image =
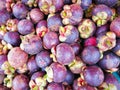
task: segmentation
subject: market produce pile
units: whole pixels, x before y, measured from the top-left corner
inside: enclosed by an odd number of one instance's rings
[[[0,90],[120,90],[120,0],[0,0]]]

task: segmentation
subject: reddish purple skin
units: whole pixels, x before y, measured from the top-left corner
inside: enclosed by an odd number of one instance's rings
[[[60,64],[55,62],[56,63],[53,63],[49,66],[52,68],[53,72],[53,81],[57,83],[63,82],[65,79],[67,74],[67,70],[66,67]]]
[[[76,25],[78,25],[81,20],[82,20],[83,16],[83,9],[79,6],[81,5],[73,4],[71,6],[70,4],[72,15],[73,16],[69,18],[70,22],[69,24]]]
[[[117,52],[120,51],[120,39],[117,39],[116,44],[116,45],[112,50],[112,51],[119,56],[120,56],[120,54],[118,55]]]
[[[0,0],[0,11],[4,9],[6,9],[6,0]]]
[[[112,7],[116,5],[118,1],[119,0],[95,0],[95,3],[100,4],[104,4],[110,7]]]
[[[81,6],[84,10],[88,9],[91,4],[92,4],[92,0],[81,0]]]
[[[75,25],[76,25],[82,20],[83,16],[83,10],[82,9],[79,5],[73,4],[71,6],[70,4],[72,15],[72,17],[70,19],[70,24]]]
[[[50,58],[50,53],[48,51],[44,50],[45,51],[42,51],[36,55],[35,59],[37,64],[40,68],[44,68],[48,66],[52,63],[52,58]]]
[[[36,71],[39,70],[39,67],[38,67],[34,56],[30,57],[30,58],[27,63],[27,67],[31,74],[32,73]]]
[[[16,3],[12,8],[13,14],[16,18],[21,19],[25,18],[27,15],[28,11],[26,6],[22,3]]]
[[[42,45],[42,41],[40,37],[35,35],[32,36],[27,39],[29,40],[21,43],[22,45],[23,43],[23,50],[27,53],[31,55],[33,55],[38,53],[43,49]],[[23,41],[24,41],[24,40],[23,39]],[[26,42],[27,42],[27,43],[26,44]]]
[[[4,74],[4,70],[1,69],[3,64],[4,64],[5,61],[7,61],[7,55],[0,55],[0,74]]]
[[[114,32],[119,39],[120,35],[120,17],[118,17],[112,21],[110,25],[110,30]]]
[[[18,26],[17,24],[18,31],[20,34],[25,35],[29,34],[33,32],[34,32],[34,27],[33,23],[29,20],[25,19],[21,19],[23,20],[19,21]]]
[[[56,56],[57,60],[60,64],[67,65],[71,63],[75,58],[75,54],[74,51],[71,46],[65,43],[59,43],[61,44],[57,45],[56,50]]]
[[[99,49],[93,46],[88,46],[84,48],[81,54],[82,60],[87,64],[92,65],[97,63],[100,59],[101,54],[100,53]]]
[[[98,37],[98,36],[106,34],[107,30],[108,32],[109,25],[108,24],[104,24],[106,25],[102,25],[101,27],[98,27],[95,33],[96,36]]]
[[[33,73],[32,77],[31,75],[31,80],[35,80],[36,78],[43,77],[44,73],[42,72],[38,72],[40,71]]]
[[[75,55],[78,55],[82,49],[82,46],[78,43],[72,43],[71,46],[73,48]]]
[[[120,62],[120,57],[119,57],[113,53],[111,52],[106,53],[108,52],[106,52],[101,60],[100,59],[99,65],[100,67],[106,70],[107,69],[117,68],[119,66]]]
[[[12,90],[2,85],[0,85],[0,90]]]
[[[97,44],[96,37],[91,37],[87,39],[86,39],[84,43],[84,46],[96,46]]]
[[[77,41],[79,38],[79,32],[77,28],[73,26],[73,27],[70,32],[71,32],[71,34],[67,36],[66,37],[65,35],[66,39],[65,41],[62,41],[69,44],[73,43],[77,42]],[[66,27],[66,29],[67,29],[67,28]],[[63,32],[63,34],[64,34],[64,33]]]
[[[96,90],[94,87],[87,85],[78,86],[78,83],[80,83],[76,80],[78,79],[74,80],[73,86],[73,90]]]
[[[99,4],[101,5],[97,5],[94,9],[93,8],[92,15],[95,15],[96,17],[97,13],[102,12],[106,12],[108,16],[107,17],[107,21],[110,20],[110,19],[112,15],[112,13],[111,8],[110,8],[107,6],[103,4]]]
[[[41,37],[42,36],[42,32],[48,33],[47,32],[49,31],[47,27],[47,21],[46,20],[42,20],[38,22],[36,26],[36,34]],[[44,27],[46,29],[41,28]]]
[[[15,78],[13,80],[13,82],[12,85],[13,83],[12,88],[15,90],[28,90],[29,88],[29,80],[27,76],[23,75],[19,75],[15,76]]]
[[[59,31],[59,27],[63,25],[62,23],[62,19],[61,19],[60,15],[56,14],[52,16],[47,19],[47,25],[48,29],[50,29],[52,31],[57,31],[58,32]]]
[[[39,10],[41,9],[35,8],[31,10],[30,13],[30,17],[34,23],[37,23],[44,18],[44,14]]]
[[[18,32],[9,32],[5,33],[5,34],[3,38],[6,42],[14,46],[19,46],[21,42],[20,36]]]
[[[53,6],[54,4],[56,8],[56,12],[60,11],[62,8],[64,4],[63,0],[54,0],[53,2]]]
[[[69,70],[67,70],[67,74],[65,80],[63,81],[69,85],[73,83],[74,79],[74,74]]]
[[[28,54],[24,52],[24,51],[19,48],[21,47],[15,47],[13,48],[9,51],[9,52],[7,56],[8,57],[8,61],[12,67],[16,68],[16,69],[24,65],[24,63],[25,65],[28,59]]]
[[[0,84],[2,84],[4,80],[5,76],[4,74],[0,74]]]
[[[111,74],[107,74],[105,77],[105,82],[108,84],[112,84],[116,86],[117,88],[117,90],[119,90],[120,88],[120,84],[115,77]]]
[[[3,9],[4,10],[0,10],[0,26],[4,24],[6,24],[7,21],[10,17],[9,13],[5,10]]]
[[[40,27],[45,26],[47,29],[47,21],[46,20],[42,20],[38,22],[36,28],[37,29],[38,28],[42,28]]]
[[[46,49],[50,49],[55,46],[59,44],[59,40],[58,35],[56,32],[49,31],[51,32],[48,32],[44,35],[43,40],[43,44]]]
[[[104,74],[102,70],[102,69],[97,66],[91,66],[87,67],[83,72],[83,75],[85,80],[89,85],[94,86],[98,86],[102,84],[104,80]]]
[[[53,83],[55,82],[48,84],[47,89],[48,90],[64,90],[64,86],[60,83]]]

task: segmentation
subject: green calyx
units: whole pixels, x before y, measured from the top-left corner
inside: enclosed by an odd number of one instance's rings
[[[3,71],[4,69],[4,73],[9,75],[10,74],[14,74],[15,72],[15,68],[14,68],[10,65],[8,61],[4,62],[4,64],[2,66]]]
[[[117,87],[116,86],[112,84],[108,84],[108,87],[105,87],[104,90],[117,90]]]
[[[4,80],[4,85],[8,87],[9,88],[13,87],[12,86],[12,82],[14,75],[7,75],[6,79],[5,77]]]

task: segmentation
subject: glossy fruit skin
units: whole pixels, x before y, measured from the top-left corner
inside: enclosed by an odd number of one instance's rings
[[[93,46],[88,46],[84,48],[81,55],[83,61],[87,64],[92,65],[97,63],[100,59],[101,54],[100,53],[99,49]]]
[[[95,3],[100,4],[104,4],[110,7],[112,7],[116,5],[118,0],[95,0]]]
[[[21,44],[20,45],[21,49],[25,51],[27,53],[31,55],[37,54],[38,53],[43,49],[42,45],[42,41],[40,37],[35,35],[30,35],[26,36],[23,36],[23,39]]]
[[[74,74],[69,70],[67,70],[67,74],[65,79],[64,82],[65,83],[69,85],[73,83],[74,79]]]
[[[20,19],[24,19],[27,15],[28,11],[26,6],[22,3],[16,3],[12,8],[13,15],[17,18]]]
[[[18,32],[8,32],[4,35],[3,39],[8,43],[14,46],[19,46],[21,42],[20,36]]]
[[[108,31],[109,25],[108,24],[104,24],[106,25],[102,25],[101,27],[98,27],[95,33],[96,37],[101,36],[99,35],[103,35]]]
[[[95,23],[96,21],[97,26],[99,27],[106,24],[106,23],[111,19],[112,13],[111,9],[107,6],[103,4],[99,4],[101,5],[96,5],[94,9],[92,11],[92,19]]]
[[[28,59],[27,66],[27,67],[30,73],[34,73],[35,71],[39,70],[39,67],[38,67],[34,56],[32,56]]]
[[[79,38],[79,34],[78,30],[75,26],[71,25],[67,25],[64,27],[60,27],[59,32],[60,36],[59,34],[59,40],[62,42],[70,44],[73,43],[77,42]]]
[[[61,63],[59,64],[67,65],[71,63],[75,58],[75,54],[71,46],[65,43],[60,43],[60,44],[56,46],[56,56],[57,62]]]
[[[36,78],[43,77],[44,73],[42,72],[36,71],[38,72],[33,73],[31,77],[31,80],[35,80]]]
[[[94,34],[96,30],[96,26],[94,22],[92,20],[88,19],[84,19],[79,23],[78,28],[80,35],[81,38],[85,39],[91,37],[89,36],[93,36],[93,34]]]
[[[120,17],[115,18],[111,23],[110,26],[110,30],[114,32],[119,39],[120,35]]]
[[[117,39],[116,44],[116,45],[112,50],[116,55],[120,56],[120,39]]]
[[[47,19],[47,26],[49,30],[53,31],[57,31],[58,32],[59,31],[59,27],[63,25],[62,22],[62,20],[59,14],[50,14]]]
[[[31,33],[34,32],[34,28],[33,23],[29,20],[25,19],[21,19],[23,20],[20,20],[17,26],[18,30],[19,33],[23,35],[26,35]]]
[[[37,64],[40,68],[44,68],[48,66],[52,63],[52,58],[50,58],[50,52],[49,52],[45,50],[42,51],[36,55],[35,59]]]
[[[104,69],[107,70],[114,68],[117,68],[119,66],[120,62],[120,58],[118,56],[111,52],[106,52],[103,56],[103,57],[99,62],[99,66]]]
[[[4,70],[2,70],[2,65],[5,64],[3,63],[7,61],[7,55],[0,55],[0,74],[4,74]]]
[[[38,5],[41,11],[45,13],[44,14],[48,15],[50,13],[55,13],[59,11],[60,11],[64,4],[64,1],[62,0],[53,0],[55,1],[49,0],[50,1],[46,0],[41,0],[43,1],[39,0],[38,3]]]
[[[91,37],[87,39],[86,39],[84,43],[85,48],[87,46],[96,46],[97,44],[97,42],[96,37]]]
[[[71,46],[73,48],[75,55],[78,55],[82,49],[82,46],[78,43],[72,43]]]
[[[30,17],[34,23],[37,23],[44,18],[44,14],[37,8],[35,8],[31,10],[30,13]]]
[[[33,73],[29,82],[30,89],[35,89],[35,87],[39,88],[43,87],[44,88],[46,85],[46,79],[44,77],[44,72],[40,71],[36,71],[38,72]],[[45,86],[43,86],[44,84]]]
[[[13,86],[11,87],[15,90],[28,90],[29,88],[29,83],[28,85],[29,81],[29,80],[27,76],[23,75],[19,75],[15,76],[15,78],[13,80],[13,84],[12,82]]]
[[[47,89],[48,90],[64,90],[64,86],[60,83],[53,83],[55,82],[48,84]]]
[[[76,4],[72,4],[70,5],[66,5],[63,7],[63,11],[61,12],[61,16],[63,19],[63,21],[62,21],[64,25],[73,24],[71,25],[76,25],[82,20],[83,16],[83,9],[79,6],[81,5]]]
[[[42,20],[38,22],[36,26],[36,34],[40,37],[42,37],[49,31],[47,27],[47,21],[46,20]]]
[[[8,57],[8,61],[12,67],[16,68],[17,70],[20,66],[21,68],[25,63],[26,65],[26,63],[28,59],[28,54],[26,53],[18,47],[13,47],[15,48],[12,48],[9,52],[7,56]]]
[[[104,79],[104,75],[102,70],[100,70],[102,69],[97,66],[90,66],[88,67],[83,71],[83,75],[85,80],[89,85],[93,86],[97,86],[101,85]],[[94,78],[93,79],[93,77],[94,77]]]
[[[117,80],[112,74],[108,73],[107,75],[106,73],[105,80],[104,79],[105,83],[115,85],[117,89],[118,90],[119,90],[120,86],[120,84]]]
[[[44,35],[43,40],[43,42],[44,48],[49,49],[50,49],[55,46],[59,44],[59,40],[58,35],[56,32],[51,31],[49,32],[48,32]]]
[[[7,10],[3,10],[5,9],[1,10],[0,11],[0,26],[4,24],[6,24],[7,21],[10,17],[9,12],[8,14]]]
[[[88,9],[88,7],[92,4],[92,0],[82,0],[81,5],[81,6],[84,10]]]
[[[57,83],[63,82],[65,79],[67,74],[67,70],[66,67],[60,64],[55,62],[56,63],[53,63],[49,66],[52,68],[53,72],[53,81]],[[49,73],[48,72],[48,74],[49,74]]]
[[[82,1],[78,0],[72,0],[73,3],[79,4],[82,8],[84,10],[88,9],[88,7],[92,4],[92,0],[80,0]]]

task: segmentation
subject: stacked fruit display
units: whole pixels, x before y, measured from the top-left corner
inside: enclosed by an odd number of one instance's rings
[[[0,0],[0,90],[120,90],[120,0]]]

